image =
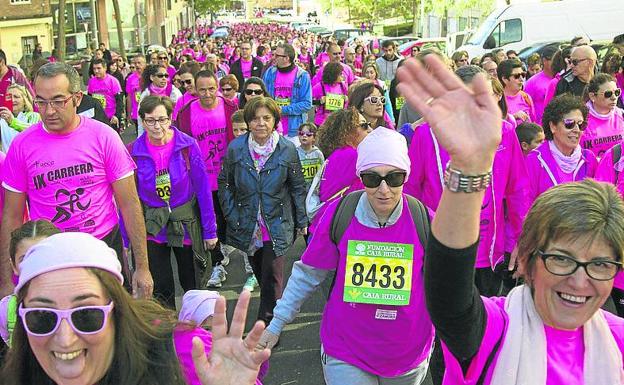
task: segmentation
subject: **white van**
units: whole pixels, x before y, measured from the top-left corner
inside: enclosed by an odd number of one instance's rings
[[[568,41],[576,36],[583,36],[595,40],[609,40],[624,31],[622,20],[624,20],[624,0],[561,0],[563,1],[514,4],[496,10],[489,15],[478,29],[465,44],[457,49],[467,51],[470,58],[481,55],[495,48],[501,48],[506,51],[512,49],[518,51],[534,43],[549,41]]]

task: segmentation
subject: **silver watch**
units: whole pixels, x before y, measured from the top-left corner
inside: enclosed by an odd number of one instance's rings
[[[461,171],[451,168],[450,163],[448,163],[444,173],[444,182],[446,187],[452,192],[463,192],[468,193],[484,191],[490,184],[492,179],[492,172],[491,170],[484,174],[476,175],[464,175]]]

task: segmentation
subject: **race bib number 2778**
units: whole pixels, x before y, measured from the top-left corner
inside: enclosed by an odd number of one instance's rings
[[[348,245],[345,275],[344,293],[343,300],[346,302],[402,306],[409,304],[413,271],[413,245],[406,244],[349,240]]]

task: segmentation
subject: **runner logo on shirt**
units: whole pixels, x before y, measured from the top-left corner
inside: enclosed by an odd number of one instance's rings
[[[51,221],[54,223],[61,223],[70,219],[77,209],[81,211],[86,211],[90,206],[91,200],[85,203],[81,202],[80,199],[85,192],[85,188],[77,188],[74,194],[65,189],[60,189],[56,191],[55,196],[57,203],[55,216]],[[62,201],[58,203],[61,199]]]
[[[363,241],[351,240],[348,243],[343,300],[347,302],[386,305],[403,306],[409,304],[411,292],[413,257],[413,245],[409,244]]]

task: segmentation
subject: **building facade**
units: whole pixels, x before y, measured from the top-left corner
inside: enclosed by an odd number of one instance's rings
[[[17,63],[25,54],[31,54],[34,49],[36,44],[41,44],[43,51],[51,51],[53,47],[52,32],[52,27],[53,21],[49,1],[43,0],[0,0],[0,46],[7,55],[7,59],[10,64]]]

